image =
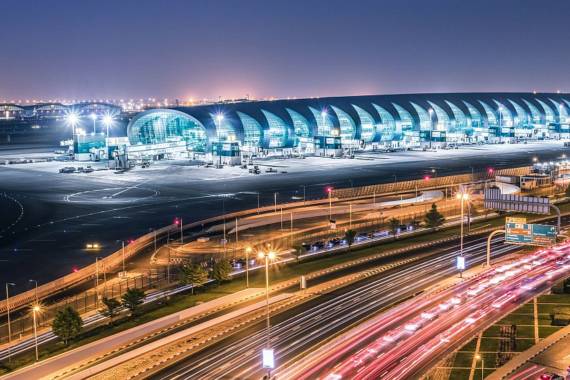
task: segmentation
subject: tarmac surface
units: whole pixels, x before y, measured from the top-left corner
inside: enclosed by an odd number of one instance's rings
[[[476,145],[434,152],[411,151],[388,153],[359,153],[355,159],[331,159],[314,157],[305,159],[272,159],[255,161],[262,171],[262,175],[255,175],[237,167],[219,169],[200,167],[184,161],[165,161],[152,164],[150,168],[136,168],[120,175],[110,170],[97,170],[91,173],[67,174],[58,173],[63,166],[104,167],[98,163],[60,162],[43,162],[0,166],[0,282],[16,282],[15,293],[27,290],[32,286],[31,279],[44,283],[95,261],[96,256],[105,256],[119,249],[123,240],[128,240],[170,223],[179,216],[187,223],[227,212],[256,207],[259,193],[260,206],[273,204],[275,192],[279,203],[302,199],[304,190],[308,199],[326,197],[325,188],[331,186],[338,188],[421,178],[425,175],[439,176],[485,170],[490,167],[495,169],[530,165],[534,156],[544,161],[555,159],[570,151],[560,142],[548,141],[528,144]],[[17,150],[10,151],[3,146],[2,156],[18,157],[35,158],[51,154],[53,150],[34,147],[33,154],[19,146]],[[97,251],[86,250],[86,244],[97,242],[101,248]],[[268,167],[276,169],[279,173],[265,173]]]

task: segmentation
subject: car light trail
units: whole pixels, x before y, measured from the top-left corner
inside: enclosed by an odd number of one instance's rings
[[[424,302],[417,304],[417,300],[413,299],[395,308],[400,311],[408,309],[407,315],[402,315],[395,327],[386,332],[383,323],[383,315],[374,318],[367,326],[365,334],[357,328],[352,336],[348,334],[343,340],[344,344],[336,344],[326,358],[321,356],[310,365],[306,365],[302,371],[288,370],[299,379],[319,379],[348,378],[357,380],[382,378],[391,379],[403,379],[416,377],[423,373],[448,353],[466,342],[481,328],[522,304],[546,289],[554,282],[566,277],[570,274],[570,265],[567,265],[567,256],[570,251],[570,244],[563,244],[553,249],[546,249],[485,272],[454,287],[455,292],[446,293],[447,298],[437,297],[435,292],[432,302]],[[468,297],[462,298],[462,293]]]

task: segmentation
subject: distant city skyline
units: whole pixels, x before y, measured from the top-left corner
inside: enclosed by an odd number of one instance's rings
[[[0,58],[0,97],[3,101],[42,99],[146,99],[150,97],[187,100],[209,99],[313,97],[382,94],[442,92],[570,92],[570,79],[566,73],[570,60],[570,51],[567,47],[570,31],[566,17],[570,12],[570,3],[562,0],[544,2],[525,0],[458,2],[453,0],[423,1],[272,1],[128,1],[114,2],[107,0],[80,3],[69,0],[48,0],[40,2],[23,0],[1,2],[0,13],[4,15],[0,30],[3,53]]]

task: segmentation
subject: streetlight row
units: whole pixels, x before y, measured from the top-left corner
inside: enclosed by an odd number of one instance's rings
[[[80,121],[80,115],[75,112],[69,112],[66,116],[66,123],[73,128],[73,136],[77,135],[76,134],[75,130]],[[104,114],[101,119],[107,131],[106,136],[108,139],[109,135],[109,128],[114,124],[114,117],[110,114]],[[92,113],[88,116],[93,122],[93,132],[97,131],[96,130],[96,122],[99,117],[96,113]]]
[[[35,303],[31,308],[33,316],[33,326],[35,346],[35,357],[37,362],[39,360],[38,349],[37,331],[36,320],[36,314],[41,311],[41,307],[39,303],[37,290],[38,284],[37,280],[30,279],[29,282],[35,282]],[[7,319],[8,325],[8,338],[9,342],[8,351],[8,360],[11,361],[11,325],[9,295],[9,286],[14,286],[17,284],[9,282],[5,284],[6,290]]]

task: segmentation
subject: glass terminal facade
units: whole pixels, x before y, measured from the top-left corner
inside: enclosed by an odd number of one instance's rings
[[[129,123],[127,131],[131,146],[137,146],[140,152],[146,145],[153,149],[162,144],[174,144],[179,148],[183,144],[188,152],[210,152],[213,143],[224,142],[235,142],[245,151],[281,154],[285,152],[312,152],[317,137],[339,137],[343,149],[403,148],[420,146],[425,137],[434,135],[445,136],[445,143],[491,143],[506,139],[570,138],[559,133],[569,130],[570,116],[570,95],[554,93],[543,94],[525,93],[443,93],[437,94],[384,95],[264,101],[253,101],[148,110],[137,115]]]

